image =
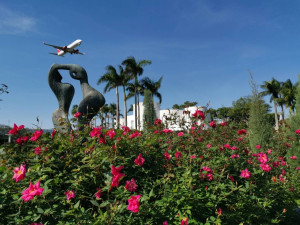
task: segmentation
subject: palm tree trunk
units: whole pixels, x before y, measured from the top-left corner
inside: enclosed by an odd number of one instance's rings
[[[278,116],[277,109],[276,101],[274,98],[274,105],[275,119],[275,130],[277,131],[279,128]]]
[[[285,118],[283,105],[281,105],[282,116],[282,120],[286,119]]]
[[[125,86],[123,86],[124,100],[124,112],[125,126],[127,126],[127,104],[126,97]]]
[[[137,107],[138,105],[138,130],[140,130],[141,129],[140,124],[140,112],[139,99],[139,94],[137,97],[138,103]]]
[[[137,77],[135,77],[135,106],[134,110],[135,116],[135,129],[137,129],[137,119],[138,121],[137,112]]]
[[[120,120],[119,111],[120,111],[119,108],[119,96],[118,85],[116,88],[117,101],[116,106],[116,115],[117,119],[116,117],[117,121],[117,129],[119,129],[119,118]]]

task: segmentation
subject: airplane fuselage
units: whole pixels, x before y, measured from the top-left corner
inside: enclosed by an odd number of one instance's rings
[[[58,50],[57,53],[58,56],[62,56],[67,53],[70,52],[68,53],[72,53],[74,52],[74,48],[75,48],[81,44],[82,40],[78,39],[76,40],[67,46],[66,47],[66,48],[62,50]]]

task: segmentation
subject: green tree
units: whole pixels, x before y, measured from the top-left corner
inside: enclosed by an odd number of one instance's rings
[[[263,85],[261,85],[261,88],[265,90],[260,93],[263,96],[271,95],[270,100],[270,102],[274,102],[275,121],[275,129],[278,130],[279,126],[277,108],[277,99],[279,98],[280,86],[280,82],[273,78],[269,81],[265,81]]]
[[[250,83],[252,91],[250,110],[249,121],[249,136],[250,146],[253,152],[257,151],[256,146],[257,145],[266,146],[269,142],[272,136],[272,131],[273,127],[272,126],[268,121],[268,108],[265,103],[261,96],[258,92],[257,84],[254,82],[251,73],[250,74],[251,78],[250,79]]]
[[[127,74],[131,76],[132,79],[134,79],[135,87],[137,88],[138,79],[139,78],[137,77],[142,75],[144,70],[143,67],[152,63],[150,60],[146,60],[136,61],[136,59],[133,56],[129,57],[121,63],[125,66],[125,70]],[[137,112],[137,103],[138,105],[137,98],[137,94],[138,92],[136,88],[134,92],[135,100],[135,110],[134,108],[135,114],[135,129],[137,129],[137,119],[138,121]]]
[[[4,84],[0,84],[0,95],[4,93],[8,94],[9,93],[8,90],[8,86]],[[1,99],[0,99],[1,102],[3,100]]]
[[[106,67],[106,73],[103,75],[101,77],[98,81],[97,83],[98,85],[101,83],[106,82],[106,84],[104,88],[104,93],[105,93],[113,89],[116,89],[116,112],[117,128],[119,128],[120,120],[119,111],[120,113],[119,106],[119,92],[118,87],[123,85],[122,77],[121,73],[125,73],[124,72],[122,68],[123,67],[119,67],[120,72],[118,75],[117,69],[110,65]]]
[[[296,130],[300,129],[300,75],[297,77],[299,77],[298,81],[295,86],[295,104],[296,114],[291,117],[289,125],[290,125],[289,134],[290,136],[294,138],[295,141],[292,144],[292,148],[290,148],[287,152],[287,158],[290,164],[297,166],[299,165],[300,151],[300,136],[296,134],[295,133]],[[291,156],[296,156],[297,160],[298,161],[292,160],[290,158]]]
[[[230,119],[230,121],[232,121],[238,124],[242,123],[247,125],[248,123],[250,113],[251,97],[249,96],[245,96],[247,97],[242,97],[235,101],[233,101],[231,110],[228,113],[228,115]]]
[[[282,83],[281,91],[282,97],[283,102],[288,109],[289,107],[290,117],[294,112],[295,108],[296,100],[297,84],[293,84],[289,78],[287,81]]]
[[[154,81],[149,78],[150,77],[146,77],[141,80],[141,84],[143,85],[144,89],[148,89],[151,93],[152,97],[152,99],[155,95],[159,100],[160,105],[162,101],[162,98],[161,93],[158,92],[159,88],[160,90],[161,84],[163,77],[159,77],[161,78],[157,81]]]
[[[109,120],[108,122],[105,120],[109,118],[108,114],[109,112],[109,108],[107,104],[106,104],[102,106],[100,110],[103,114],[104,114],[102,118],[105,118],[104,119],[104,123],[103,123],[103,119],[102,119],[101,123],[105,126],[103,127],[108,128],[107,125],[108,123],[109,125]]]
[[[144,92],[144,98],[143,102],[144,110],[144,125],[146,129],[149,126],[153,125],[156,118],[156,115],[153,101],[153,97],[150,90],[149,89],[145,89]]]
[[[111,122],[112,126],[113,129],[114,127],[114,121],[115,117],[118,113],[119,116],[119,114],[117,110],[117,105],[114,103],[110,103],[108,109],[109,107],[109,112],[111,115],[112,124]]]

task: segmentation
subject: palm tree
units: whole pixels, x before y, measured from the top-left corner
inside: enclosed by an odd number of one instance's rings
[[[125,122],[125,126],[127,126],[127,98],[126,94],[125,89],[128,85],[128,83],[131,78],[127,73],[126,74],[122,66],[119,66],[121,82],[121,84],[123,88],[124,104],[124,111],[125,117],[124,115]]]
[[[158,90],[161,86],[162,78],[164,77],[159,77],[161,78],[157,81],[156,82],[152,80],[148,77],[146,77],[142,79],[141,83],[144,87],[144,89],[146,89],[150,90],[150,91],[152,95],[152,99],[155,96],[159,99],[160,105],[162,101],[162,97],[161,95],[158,91]]]
[[[112,124],[112,128],[114,128],[114,119],[116,115],[120,115],[119,114],[117,110],[117,105],[114,103],[110,103],[109,108],[109,113],[111,114]]]
[[[278,130],[279,126],[278,120],[277,105],[276,103],[278,98],[279,98],[280,86],[280,82],[273,78],[272,79],[271,81],[265,81],[263,85],[261,85],[261,88],[265,90],[259,94],[263,95],[261,96],[271,95],[270,100],[270,102],[274,102],[275,121],[275,129]]]
[[[289,108],[290,115],[291,115],[293,111],[294,114],[294,112],[296,102],[296,90],[297,84],[293,84],[289,78],[287,81],[282,83],[281,92],[282,97],[283,101],[283,102],[287,108]]]
[[[103,82],[106,82],[106,85],[104,89],[104,93],[105,93],[115,88],[116,90],[116,114],[117,124],[117,128],[119,128],[119,118],[120,120],[119,113],[119,92],[118,87],[121,86],[122,86],[122,79],[121,75],[117,73],[117,71],[113,66],[109,65],[106,67],[106,71],[108,71],[103,75],[101,77],[98,81],[97,83],[98,85]],[[119,69],[121,69],[120,73],[123,73],[123,69],[119,67]]]
[[[130,97],[136,96],[137,102],[139,104],[135,105],[135,110],[137,110],[138,111],[134,111],[136,120],[138,121],[138,129],[140,129],[140,114],[139,99],[139,95],[142,95],[143,97],[144,92],[144,88],[140,81],[133,83],[128,83],[127,86],[126,90],[129,91],[128,96],[127,94],[127,99],[132,98]]]
[[[100,110],[102,110],[100,111],[104,114],[104,118],[105,122],[104,124],[106,124],[103,126],[107,127],[107,123],[106,118],[108,118],[109,108],[107,104],[106,104],[102,106]],[[103,117],[101,123],[103,124]]]
[[[137,77],[143,74],[143,67],[147,65],[151,64],[151,62],[150,60],[146,60],[136,61],[136,59],[132,56],[130,57],[129,57],[121,63],[125,66],[125,69],[126,73],[130,75],[133,80],[134,78],[134,83],[137,84],[138,82],[138,81]],[[134,92],[135,94],[135,129],[137,129],[137,119],[138,121],[137,114],[137,103],[138,105],[137,98],[137,90],[136,88]],[[136,86],[137,88],[137,85]]]

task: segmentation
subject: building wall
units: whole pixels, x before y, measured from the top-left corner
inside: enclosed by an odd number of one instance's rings
[[[188,128],[190,127],[190,117],[196,110],[200,110],[204,112],[208,109],[207,108],[202,106],[198,106],[188,107],[183,110],[172,109],[160,110],[160,105],[157,101],[156,103],[155,101],[154,106],[156,113],[156,117],[160,119],[164,122],[168,123],[169,129],[176,130],[181,130],[180,125],[185,127]],[[127,126],[131,129],[135,129],[135,115],[133,111],[133,115],[131,115],[127,116]],[[143,129],[143,121],[144,109],[143,102],[139,102],[140,110],[140,121],[141,129]],[[125,126],[125,120],[124,118],[120,118],[120,122],[121,126]],[[210,121],[211,117],[209,113],[208,113],[205,120]],[[134,104],[133,107],[134,109]]]

